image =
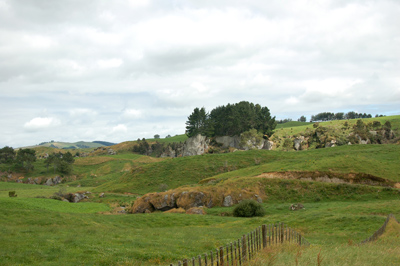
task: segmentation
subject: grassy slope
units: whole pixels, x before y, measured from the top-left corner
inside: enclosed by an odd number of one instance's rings
[[[203,179],[213,177],[217,179],[235,177],[255,176],[265,172],[284,171],[318,171],[353,172],[362,172],[400,182],[400,166],[397,162],[400,158],[400,145],[353,145],[338,147],[297,152],[268,151],[262,150],[190,157],[169,159],[135,168],[130,172],[125,173],[113,180],[106,182],[95,190],[102,191],[128,192],[141,194],[150,192],[159,191],[161,184],[167,184],[170,189],[185,185],[194,185]]]

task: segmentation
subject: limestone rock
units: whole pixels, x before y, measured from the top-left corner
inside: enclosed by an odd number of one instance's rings
[[[200,192],[194,191],[196,192],[182,192],[178,199],[177,198],[176,205],[179,207],[183,207],[181,208],[188,209],[194,207],[198,207],[205,206],[207,202],[207,197],[204,192]]]
[[[199,134],[186,140],[184,144],[183,151],[183,156],[188,156],[201,155],[205,153],[208,148],[209,141],[206,137]]]
[[[257,202],[262,203],[263,202],[262,198],[258,195],[255,195],[255,197],[257,201]]]
[[[45,185],[49,186],[53,186],[54,185],[53,180],[54,179],[50,178],[46,180]]]
[[[234,137],[228,136],[220,136],[215,138],[215,142],[223,146],[221,147],[224,148],[234,148],[239,149],[240,147],[240,137],[238,136],[232,136]]]
[[[299,210],[304,208],[304,205],[299,203],[297,204],[293,204],[290,206],[290,210],[294,211]]]
[[[224,198],[222,206],[227,207],[229,207],[233,205],[233,201],[232,196],[229,195]]]
[[[186,214],[190,214],[205,215],[206,213],[204,209],[205,208],[199,207],[195,207],[188,209],[186,212]]]
[[[53,178],[53,184],[55,185],[60,184],[62,180],[60,176],[57,176]]]
[[[269,140],[265,140],[264,144],[263,149],[270,150],[272,150],[274,144],[275,143]]]
[[[149,193],[137,199],[130,210],[131,213],[145,213],[146,211],[153,212],[155,209],[151,203],[150,202],[151,197],[156,193]]]
[[[76,203],[77,203],[84,199],[88,199],[89,197],[85,194],[87,193],[75,193],[73,196],[73,202]]]
[[[155,194],[150,200],[150,202],[155,210],[166,211],[177,207],[175,199],[175,195],[174,193],[170,195],[168,194],[160,193]]]

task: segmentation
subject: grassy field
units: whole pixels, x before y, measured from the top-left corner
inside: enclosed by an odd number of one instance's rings
[[[345,200],[304,203],[305,209],[293,212],[289,210],[289,203],[272,202],[264,205],[268,214],[261,218],[238,218],[227,216],[220,216],[221,213],[230,213],[233,208],[211,208],[206,216],[161,213],[130,215],[106,215],[95,213],[106,210],[107,205],[95,203],[67,203],[49,199],[23,198],[0,198],[1,239],[0,264],[9,265],[163,265],[206,252],[235,240],[260,225],[283,222],[301,232],[312,245],[306,249],[295,247],[281,247],[270,251],[277,254],[277,265],[294,265],[296,255],[299,250],[302,254],[299,265],[314,265],[320,249],[326,263],[329,257],[329,263],[321,265],[357,265],[352,263],[357,262],[361,265],[379,265],[380,258],[375,255],[387,253],[381,251],[367,252],[368,248],[375,249],[374,243],[359,248],[353,245],[368,237],[382,225],[388,212],[400,216],[400,200],[398,196],[383,200],[376,199],[372,193],[370,200],[356,201]],[[392,251],[385,255],[384,261],[391,262],[400,255],[396,252],[400,243],[396,230],[397,237],[388,236],[390,240],[377,243],[377,247],[384,247]],[[336,250],[348,255],[344,256],[334,255]]]

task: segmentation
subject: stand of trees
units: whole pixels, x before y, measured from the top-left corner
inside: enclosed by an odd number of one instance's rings
[[[188,118],[186,125],[186,133],[189,138],[198,134],[210,137],[217,136],[230,136],[239,135],[242,133],[251,129],[255,129],[264,135],[271,135],[276,126],[275,117],[271,117],[269,109],[266,107],[262,107],[258,104],[255,104],[244,101],[234,104],[229,104],[225,106],[218,106],[209,113],[207,113],[204,107],[200,109],[196,107]]]
[[[19,149],[16,153],[15,150],[11,147],[6,146],[1,149],[0,150],[0,163],[3,164],[7,164],[11,167],[9,168],[19,169],[23,169],[27,172],[34,169],[33,163],[36,161],[36,154],[35,150],[31,149]]]
[[[58,152],[60,153],[54,153],[50,155],[46,158],[44,162],[47,168],[47,172],[48,172],[50,164],[51,166],[52,164],[54,171],[55,174],[56,170],[64,174],[68,174],[72,172],[72,164],[74,163],[74,159],[72,154],[70,152],[64,153]]]
[[[316,115],[312,115],[310,121],[310,122],[317,121],[327,121],[336,120],[351,119],[368,118],[372,118],[372,116],[371,114],[361,113],[357,113],[353,111],[351,111],[347,113],[341,112],[336,113],[324,112],[320,113]]]

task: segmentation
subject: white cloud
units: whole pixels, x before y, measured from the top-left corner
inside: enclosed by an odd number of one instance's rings
[[[289,3],[277,0],[265,1],[196,1],[192,0],[158,1],[145,0],[81,1],[78,9],[75,3],[63,2],[62,6],[56,1],[0,1],[0,112],[8,114],[0,118],[0,124],[8,130],[0,132],[0,144],[9,145],[25,140],[38,140],[74,138],[78,140],[108,138],[113,141],[150,137],[156,134],[180,134],[184,132],[186,118],[195,107],[206,107],[209,111],[217,106],[244,100],[267,106],[276,117],[297,119],[302,115],[310,115],[318,112],[356,110],[360,112],[389,114],[400,113],[399,87],[400,48],[400,2],[390,0],[340,1],[330,0],[314,2],[300,0]],[[28,121],[22,129],[20,121]],[[42,114],[43,105],[49,110]]]
[[[142,112],[141,110],[133,109],[128,109],[123,112],[123,116],[129,119],[132,118],[139,118],[143,116]]]
[[[126,133],[128,130],[127,126],[123,124],[118,124],[118,125],[113,127],[111,132],[114,133]]]
[[[117,58],[113,58],[113,59],[98,60],[97,63],[98,66],[102,68],[113,68],[120,67],[122,65],[123,61],[121,59]]]
[[[51,117],[38,117],[34,118],[24,124],[24,128],[28,130],[32,130],[32,131],[44,129],[60,125],[60,121],[58,119]]]

